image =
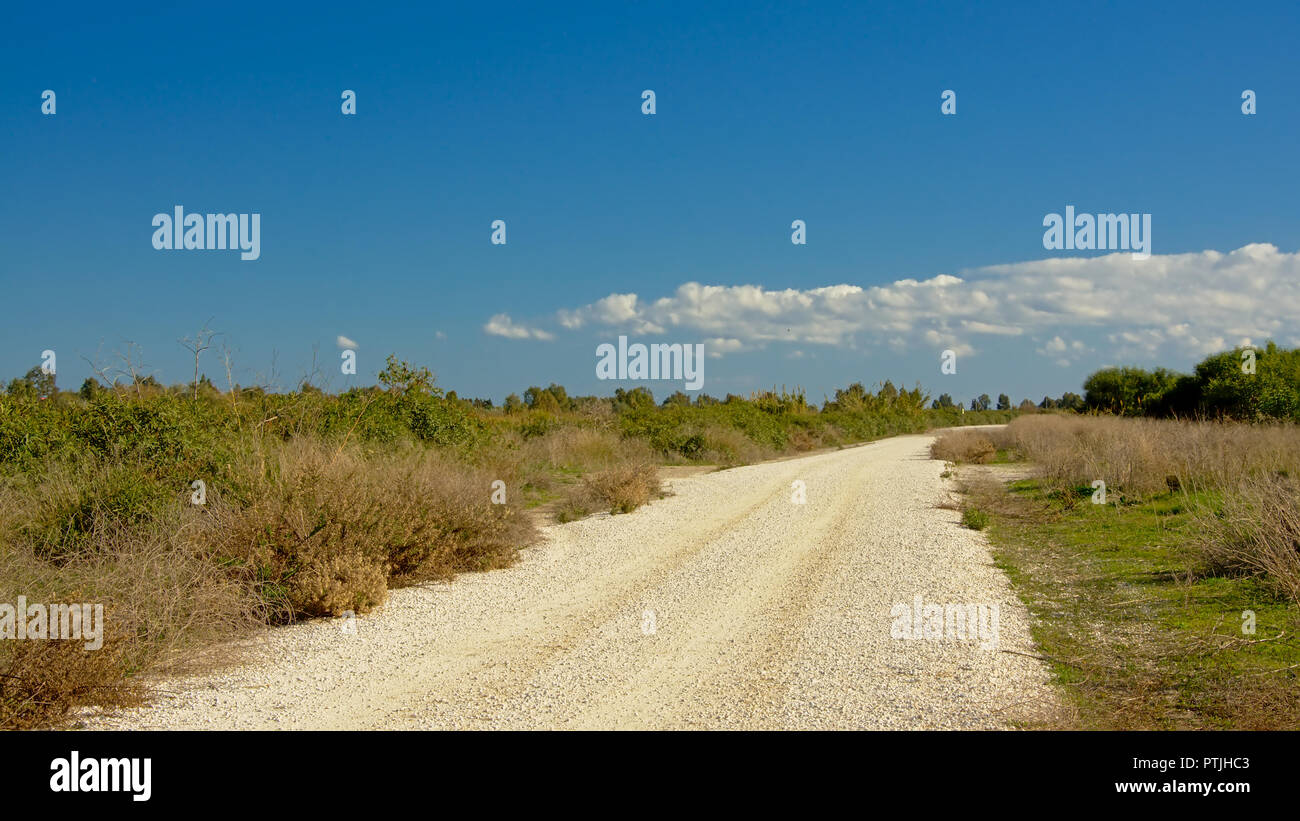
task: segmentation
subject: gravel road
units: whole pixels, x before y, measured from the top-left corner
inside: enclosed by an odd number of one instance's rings
[[[1009,728],[1053,710],[1056,704],[1043,663],[1033,656],[1026,612],[992,561],[983,535],[959,526],[959,513],[935,507],[947,495],[942,463],[927,458],[932,436],[916,434],[833,452],[670,480],[673,495],[627,515],[604,515],[544,529],[546,540],[509,569],[462,576],[451,582],[393,591],[385,607],[354,620],[321,620],[267,631],[250,652],[249,663],[214,674],[160,683],[152,705],[87,718],[84,725],[98,729],[746,728],[801,729]],[[992,628],[992,605],[997,607],[996,630],[961,638],[954,627],[958,611],[924,614],[941,636],[896,638],[898,616],[914,612],[918,594],[923,604],[986,606],[982,627]],[[805,504],[795,504],[796,481],[802,482]]]

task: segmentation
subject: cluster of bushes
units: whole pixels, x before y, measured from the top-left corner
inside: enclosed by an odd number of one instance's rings
[[[204,478],[204,504],[195,504],[189,481],[177,480],[170,466],[132,456],[116,459],[87,454],[0,478],[0,601],[89,602],[102,603],[109,632],[103,648],[90,653],[67,642],[0,642],[0,726],[23,726],[50,720],[76,704],[126,692],[133,673],[173,662],[179,653],[230,639],[239,628],[369,610],[383,602],[390,588],[508,564],[537,534],[517,495],[492,503],[492,474],[427,447],[368,448],[354,442],[301,437],[283,440],[246,434],[226,444],[228,462]],[[53,679],[42,670],[60,670]]]
[[[1223,418],[1249,421],[1272,420],[1300,421],[1300,349],[1284,349],[1269,341],[1264,348],[1238,348],[1209,356],[1196,365],[1192,374],[1181,374],[1161,367],[1150,371],[1135,367],[1107,368],[1092,374],[1084,383],[1086,409],[1117,415],[1190,418]]]

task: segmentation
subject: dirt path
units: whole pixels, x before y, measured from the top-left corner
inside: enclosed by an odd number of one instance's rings
[[[1018,653],[1031,652],[1026,612],[993,565],[982,535],[960,527],[957,512],[934,507],[946,494],[942,463],[928,459],[929,435],[899,437],[836,452],[669,480],[675,495],[627,515],[606,516],[545,528],[546,540],[510,569],[462,576],[453,582],[395,591],[383,609],[356,619],[354,631],[343,620],[319,621],[268,631],[248,665],[212,676],[165,682],[152,706],[87,720],[94,728],[999,728],[1043,714],[1055,705],[1042,662]],[[925,604],[985,606],[983,627],[992,628],[992,605],[997,607],[996,633],[927,639],[890,637],[899,604],[910,614],[918,594]],[[805,505],[792,502],[795,480],[804,482]],[[954,609],[943,624],[952,630],[958,614]]]

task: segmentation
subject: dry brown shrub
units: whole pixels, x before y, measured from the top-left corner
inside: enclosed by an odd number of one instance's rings
[[[994,458],[997,449],[993,441],[983,431],[953,431],[941,435],[931,446],[931,457],[938,460],[959,463],[988,463]]]
[[[155,520],[129,525],[101,522],[70,545],[59,549],[57,562],[38,556],[31,543],[24,543],[20,523],[31,520],[14,506],[22,503],[11,486],[0,492],[0,567],[0,600],[13,604],[21,594],[31,604],[98,604],[103,606],[103,646],[88,651],[83,641],[52,640],[0,641],[0,728],[41,726],[59,722],[78,706],[128,704],[138,695],[132,677],[144,672],[189,671],[228,660],[221,648],[248,629],[265,621],[265,609],[254,593],[230,578],[195,536],[200,527],[199,514],[178,501]],[[216,646],[217,652],[196,652]],[[40,481],[28,487],[40,491]]]
[[[218,551],[240,568],[247,583],[259,586],[268,601],[284,603],[281,615],[339,615],[348,610],[363,613],[382,603],[392,578],[392,586],[445,577],[464,570],[479,570],[509,565],[518,549],[536,539],[535,527],[521,512],[520,492],[506,487],[506,504],[492,504],[492,473],[456,464],[434,452],[417,448],[390,454],[367,454],[358,447],[342,447],[299,439],[279,450],[267,476],[261,479],[251,503],[241,506],[215,501],[207,536]]]
[[[1285,472],[1300,476],[1300,430],[1292,425],[1256,425],[1228,422],[1197,422],[1044,414],[1017,418],[1007,426],[1018,450],[1038,465],[1046,482],[1060,488],[1087,486],[1096,478],[1106,481],[1108,489],[1136,497],[1154,495],[1171,489],[1218,490],[1233,488],[1240,477]]]
[[[582,486],[588,496],[598,505],[614,513],[627,513],[647,503],[661,492],[661,484],[656,466],[648,463],[635,463],[616,466],[595,472],[583,478]]]
[[[75,709],[86,704],[106,706],[129,706],[139,703],[142,689],[127,676],[127,658],[131,655],[123,638],[105,639],[102,647],[89,651],[81,641],[51,640],[7,641],[0,672],[0,729],[9,730],[48,726],[65,718]]]
[[[796,427],[790,430],[788,437],[788,449],[794,452],[802,453],[815,449],[822,446],[822,442],[805,428]]]
[[[522,511],[522,489],[507,481],[505,505],[492,503],[494,472],[465,465],[422,447],[379,451],[306,439],[283,442],[251,439],[220,481],[209,484],[207,505],[190,505],[188,488],[160,491],[143,467],[121,463],[48,464],[42,471],[0,479],[0,601],[14,603],[21,594],[31,603],[103,604],[106,636],[104,647],[90,652],[74,641],[0,641],[0,728],[55,723],[79,705],[120,703],[133,696],[132,678],[144,672],[181,671],[227,660],[224,649],[247,628],[302,616],[363,612],[383,601],[389,587],[510,564],[519,548],[537,539],[536,527]]]
[[[1202,508],[1196,514],[1196,535],[1193,542],[1205,573],[1215,575],[1249,574],[1262,578],[1280,594],[1300,603],[1300,482],[1292,476],[1272,475],[1244,477],[1232,492],[1225,494],[1218,509]]]

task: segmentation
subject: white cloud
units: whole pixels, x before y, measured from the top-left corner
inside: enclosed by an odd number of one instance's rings
[[[1059,335],[1055,335],[1040,347],[1036,351],[1042,355],[1053,360],[1054,364],[1063,368],[1070,367],[1083,354],[1090,350],[1085,344],[1078,340],[1068,341]]]
[[[339,335],[336,340],[338,348],[343,349],[356,349],[359,347],[356,342],[345,336]]]
[[[1018,336],[1024,333],[1023,328],[992,324],[977,321],[963,320],[962,327],[970,332],[977,333],[1011,336]]]
[[[613,294],[582,308],[571,311],[562,310],[558,312],[558,319],[561,325],[569,329],[578,329],[592,322],[613,326],[621,326],[631,333],[661,333],[665,330],[660,326],[647,320],[644,316],[636,294]]]
[[[711,358],[721,358],[724,354],[741,352],[747,349],[745,344],[738,339],[722,338],[711,338],[704,341],[704,349],[707,356]]]
[[[543,330],[515,324],[508,314],[501,313],[495,315],[483,326],[483,330],[490,334],[512,339],[527,339],[550,340],[554,338],[553,334]]]
[[[752,350],[777,341],[853,348],[861,342],[899,347],[920,343],[951,348],[964,356],[974,352],[965,337],[976,333],[1015,337],[1029,332],[1052,336],[1042,353],[1064,363],[1090,350],[1077,336],[1110,341],[1116,355],[1153,354],[1162,346],[1202,354],[1226,347],[1226,338],[1274,339],[1300,315],[1300,253],[1283,253],[1271,244],[1251,244],[1226,254],[1214,250],[1136,259],[1128,252],[1094,257],[1060,257],[973,269],[923,280],[903,279],[877,287],[842,284],[806,289],[769,290],[757,285],[723,286],[686,282],[671,295],[648,301],[635,293],[613,294],[587,305],[558,312],[561,325],[574,330],[593,323],[631,334],[670,334],[677,331],[737,341]]]
[[[923,333],[923,340],[930,346],[937,349],[951,350],[959,357],[966,357],[974,354],[975,350],[972,346],[958,341],[950,334],[933,329],[929,329]]]

